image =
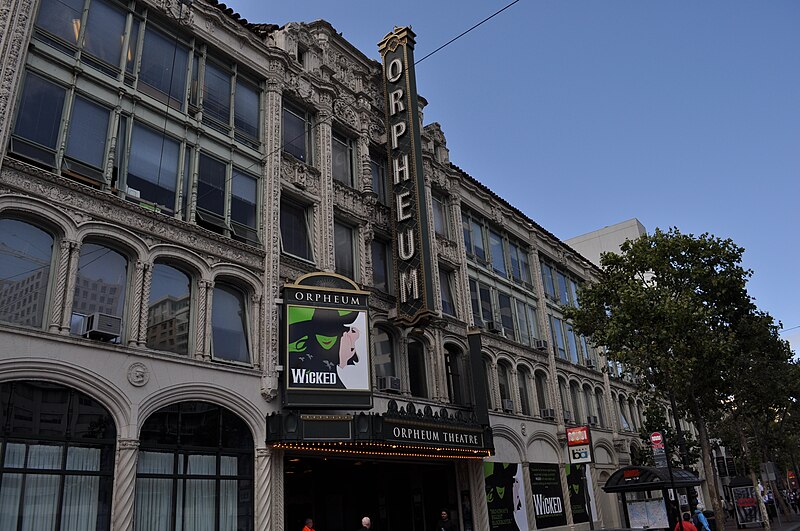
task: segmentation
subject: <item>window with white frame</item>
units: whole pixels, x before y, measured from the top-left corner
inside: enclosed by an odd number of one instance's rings
[[[312,244],[311,239],[312,232],[311,229],[311,214],[308,208],[297,203],[286,200],[282,200],[280,218],[282,252],[313,262]]]

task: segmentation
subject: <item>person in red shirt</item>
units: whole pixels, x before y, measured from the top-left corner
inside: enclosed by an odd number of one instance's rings
[[[689,513],[683,513],[683,521],[676,524],[674,531],[698,531],[696,527],[692,522]]]
[[[313,519],[309,518],[308,517],[305,521],[305,525],[302,530],[303,531],[314,531],[314,528]]]

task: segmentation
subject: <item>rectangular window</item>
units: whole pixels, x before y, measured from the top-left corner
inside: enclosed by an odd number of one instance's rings
[[[479,283],[479,290],[482,316],[484,325],[489,327],[488,323],[494,323],[494,317],[493,313],[491,289],[487,286],[485,284]]]
[[[37,27],[44,30],[53,35],[62,39],[68,43],[73,45],[77,44],[80,33],[82,17],[82,13],[84,6],[84,0],[44,0],[41,4],[36,23]]]
[[[256,178],[233,167],[231,186],[230,215],[234,238],[256,244],[261,243],[258,237],[257,202],[258,183]]]
[[[450,238],[449,229],[449,221],[446,208],[446,203],[443,197],[433,194],[432,199],[433,212],[435,233],[445,238]]]
[[[160,206],[170,211],[174,211],[180,144],[161,133],[134,122],[131,139],[130,155],[128,163],[127,190],[128,195],[135,195],[134,191],[143,199]]]
[[[14,131],[14,137],[25,140],[21,142],[12,142],[11,148],[16,153],[51,165],[55,165],[55,149],[57,144],[66,92],[63,88],[33,74],[27,73],[25,84],[19,104]]]
[[[530,266],[528,259],[528,255],[526,249],[519,247],[518,250],[519,264],[520,262],[521,279],[524,283],[529,284],[531,283],[531,279]]]
[[[494,271],[504,276],[507,276],[507,269],[504,251],[503,239],[497,232],[489,230],[490,249],[492,265]]]
[[[553,279],[553,271],[551,267],[542,261],[541,265],[541,269],[542,281],[545,293],[546,296],[552,300],[556,300],[556,297]]]
[[[203,102],[202,102],[204,122],[209,118],[220,123],[223,127],[223,132],[227,131],[230,123],[231,105],[231,73],[226,69],[208,60],[205,65],[205,72],[203,90]]]
[[[498,293],[498,304],[500,312],[501,322],[503,331],[508,338],[515,339],[515,335],[513,313],[511,299],[509,295],[499,292]]]
[[[388,194],[386,176],[386,157],[372,154],[370,156],[370,163],[372,182],[372,188],[377,197],[378,202],[385,205],[388,204]]]
[[[472,255],[473,254],[471,234],[470,223],[469,218],[466,214],[462,212],[462,228],[463,236],[465,244],[465,248],[468,255]]]
[[[283,107],[282,140],[283,150],[299,160],[312,164],[310,149],[311,143],[310,139],[311,127],[311,122],[309,113],[295,107],[284,101]]]
[[[250,147],[258,148],[258,144],[260,128],[259,129],[260,116],[259,91],[257,87],[237,77],[236,86],[236,91],[234,101],[234,123],[237,139],[256,143]]]
[[[355,279],[355,253],[353,233],[353,228],[340,222],[336,221],[334,225],[335,261],[335,272],[350,279]]]
[[[477,326],[482,326],[482,319],[480,307],[480,302],[478,290],[478,284],[476,280],[470,278],[469,281],[470,294],[472,311],[474,324]]]
[[[578,284],[573,280],[568,278],[569,293],[571,300],[571,304],[576,307],[579,307],[578,300],[577,290]]]
[[[530,334],[532,339],[537,339],[541,337],[539,334],[537,313],[536,309],[532,306],[527,306],[528,317],[528,321]]]
[[[122,46],[126,21],[126,13],[121,9],[103,0],[91,0],[90,7],[86,24],[86,31],[84,37],[84,50],[101,61],[114,67],[114,71],[118,72],[121,59]]]
[[[168,101],[171,107],[182,108],[186,93],[186,82],[189,50],[174,37],[169,37],[154,29],[149,24],[145,30],[145,35],[142,50],[139,78],[140,83],[139,89],[162,101]]]
[[[390,267],[391,263],[389,254],[390,250],[390,245],[382,240],[374,239],[372,245],[373,286],[377,289],[387,293],[392,293],[392,283]]]
[[[332,136],[332,170],[334,179],[348,186],[353,187],[353,141],[345,136],[333,131]]]
[[[440,265],[439,272],[439,277],[441,293],[442,309],[443,313],[452,316],[456,316],[456,312],[454,302],[452,282],[452,273],[445,270]]]
[[[523,345],[531,345],[531,339],[528,324],[527,306],[524,302],[517,300],[516,303],[516,314],[518,326],[517,327],[519,340]]]
[[[197,208],[213,214],[224,220],[225,214],[225,191],[227,167],[225,163],[201,153],[199,159],[197,190]]]
[[[280,218],[282,251],[286,253],[306,260],[313,261],[312,247],[310,237],[312,233],[310,219],[310,214],[306,208],[291,202],[285,201],[281,201],[281,209]]]
[[[564,323],[566,329],[567,343],[569,354],[569,358],[573,363],[577,364],[579,363],[578,350],[577,343],[574,331],[572,325],[568,323]]]
[[[483,234],[483,227],[480,223],[473,219],[470,219],[470,227],[472,247],[472,253],[480,262],[485,263],[486,259],[485,242]]]
[[[561,319],[554,316],[550,316],[550,321],[554,347],[557,349],[558,358],[567,359],[567,355],[566,351]]]
[[[569,304],[569,296],[567,286],[567,280],[564,274],[559,271],[556,271],[556,275],[558,286],[558,299],[561,304]]]
[[[109,110],[79,96],[75,96],[67,141],[66,156],[101,170],[104,166],[106,149],[106,139],[108,135],[109,115]],[[121,145],[119,149],[124,149]]]

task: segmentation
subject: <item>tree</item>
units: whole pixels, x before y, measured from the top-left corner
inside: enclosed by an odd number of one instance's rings
[[[623,363],[629,371],[658,392],[674,396],[679,410],[691,418],[698,430],[705,477],[714,478],[707,425],[709,414],[720,410],[720,404],[730,396],[731,390],[726,384],[726,367],[736,356],[736,325],[743,317],[752,313],[754,306],[746,290],[746,283],[751,273],[742,267],[741,260],[744,250],[728,239],[722,239],[706,234],[700,236],[686,235],[674,228],[666,232],[660,231],[623,244],[619,254],[604,253],[601,259],[602,272],[598,283],[583,285],[579,291],[580,307],[564,309],[566,316],[572,319],[578,332],[591,337],[594,345],[606,347],[609,358]],[[708,484],[715,512],[723,515],[715,484],[712,479]]]

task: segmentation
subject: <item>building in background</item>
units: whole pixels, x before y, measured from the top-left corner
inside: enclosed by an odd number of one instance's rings
[[[397,262],[414,253],[397,236],[398,212],[404,215],[406,198],[398,201],[392,143],[394,110],[407,112],[406,130],[421,129],[424,98],[417,114],[386,97],[383,66],[342,38],[326,21],[278,26],[249,23],[215,0],[184,2],[35,0],[15,2],[1,14],[0,129],[0,400],[2,404],[2,528],[22,527],[151,530],[207,524],[208,529],[296,529],[311,515],[325,531],[347,530],[366,513],[381,530],[432,530],[444,506],[463,530],[589,527],[585,497],[572,496],[579,475],[567,463],[565,427],[590,424],[595,452],[589,475],[594,519],[608,528],[621,524],[617,502],[597,487],[637,449],[644,406],[623,374],[602,372],[606,362],[562,316],[560,306],[576,303],[576,286],[595,278],[597,266],[450,161],[442,126],[430,123],[418,132],[423,185],[416,194],[428,237],[415,240],[434,299],[428,316],[413,325],[398,319],[398,303],[411,284],[398,282]],[[305,369],[293,357],[310,367],[333,352],[326,370]],[[345,368],[363,371],[345,382]]]

